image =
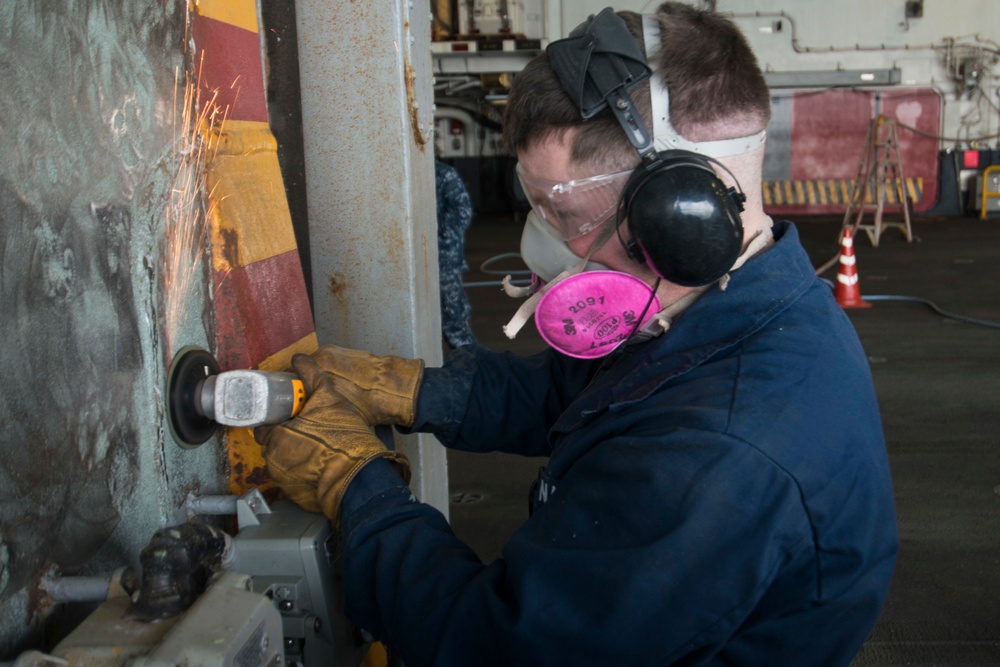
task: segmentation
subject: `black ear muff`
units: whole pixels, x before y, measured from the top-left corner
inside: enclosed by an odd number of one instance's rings
[[[626,252],[634,260],[647,262],[658,275],[675,284],[692,287],[707,285],[721,278],[732,266],[740,255],[743,239],[743,228],[740,214],[745,197],[739,189],[726,187],[713,170],[711,159],[686,151],[667,151],[659,154],[658,159],[637,169],[623,191],[618,215],[626,219],[631,238],[625,245]]]

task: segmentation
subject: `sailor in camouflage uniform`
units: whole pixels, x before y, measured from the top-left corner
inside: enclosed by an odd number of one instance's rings
[[[435,161],[436,181],[438,237],[440,301],[443,337],[452,349],[476,342],[470,327],[471,306],[463,286],[463,275],[468,269],[464,254],[464,236],[472,220],[472,204],[467,190],[458,172],[452,167],[440,161]]]

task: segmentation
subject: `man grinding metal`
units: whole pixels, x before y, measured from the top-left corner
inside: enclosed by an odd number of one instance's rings
[[[524,233],[532,239],[528,266],[546,282],[507,327],[510,335],[532,314],[551,348],[527,358],[468,345],[453,351],[441,368],[327,345],[293,361],[311,396],[299,417],[255,430],[271,474],[292,500],[329,518],[342,538],[347,614],[408,665],[686,665],[847,666],[860,648],[884,603],[897,552],[893,497],[879,413],[865,354],[847,317],[815,273],[791,223],[772,221],[761,208],[761,177],[771,97],[746,39],[727,18],[670,1],[650,16],[605,9],[534,59],[514,80],[504,118],[504,139],[533,210]],[[448,448],[550,457],[533,488],[531,515],[506,543],[501,558],[485,565],[454,535],[442,514],[411,496],[406,458],[382,445],[372,427],[385,424],[435,435]]]

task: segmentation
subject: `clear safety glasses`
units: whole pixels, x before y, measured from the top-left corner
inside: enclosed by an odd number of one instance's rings
[[[586,234],[600,227],[615,216],[619,197],[626,182],[632,173],[632,169],[565,182],[558,182],[528,174],[517,163],[516,172],[532,210],[551,227],[562,240],[569,240]]]

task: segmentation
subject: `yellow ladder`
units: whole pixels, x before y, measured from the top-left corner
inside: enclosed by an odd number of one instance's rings
[[[900,227],[908,242],[912,242],[912,232],[910,220],[910,205],[899,152],[896,120],[880,115],[870,122],[866,137],[864,150],[854,182],[850,202],[844,216],[843,227],[847,227],[854,216],[853,230],[865,230],[874,248],[878,246],[883,229],[887,227]],[[903,221],[883,221],[883,215],[889,189],[893,188],[903,216]],[[868,224],[862,224],[865,211],[874,211],[873,221]]]
[[[1000,191],[993,191],[988,187],[992,176],[996,174],[1000,174],[1000,165],[989,165],[982,174],[981,197],[980,219],[987,219],[988,215],[988,199],[998,197],[1000,197]]]

